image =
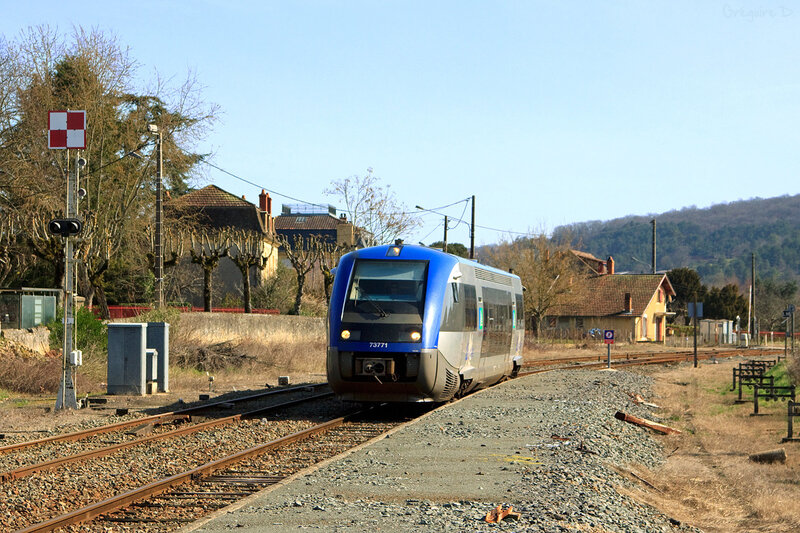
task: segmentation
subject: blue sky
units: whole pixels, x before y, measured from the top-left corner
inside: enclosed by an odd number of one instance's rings
[[[39,0],[27,3],[0,0],[0,32],[11,41],[26,27],[47,24],[69,34],[74,24],[113,32],[139,63],[143,84],[157,73],[179,84],[191,69],[204,87],[203,98],[221,106],[221,121],[198,148],[214,152],[213,164],[261,186],[305,201],[340,204],[322,192],[335,180],[373,170],[406,207],[437,207],[476,195],[476,244],[491,243],[514,232],[549,230],[563,224],[723,203],[745,198],[800,194],[800,68],[800,4],[777,1],[732,2],[346,1],[243,2],[218,0],[112,2]],[[260,189],[210,168],[205,180],[254,202]],[[442,237],[442,216],[428,214],[423,228],[409,240],[431,242]],[[465,224],[451,229],[449,241],[469,242]],[[454,218],[462,215],[464,203],[442,211]],[[296,203],[278,195],[275,203]]]

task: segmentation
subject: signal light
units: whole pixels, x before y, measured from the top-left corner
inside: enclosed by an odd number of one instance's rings
[[[56,219],[49,222],[48,229],[51,234],[58,235],[65,237],[81,233],[82,229],[82,223],[79,219]]]

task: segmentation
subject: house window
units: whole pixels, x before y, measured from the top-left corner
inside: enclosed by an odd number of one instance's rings
[[[641,321],[641,336],[642,338],[646,338],[648,337],[647,332],[647,318],[646,316],[642,316]]]
[[[580,330],[584,329],[584,318],[582,317],[577,317],[575,321],[575,327]]]
[[[662,289],[659,289],[658,292],[658,301],[659,303],[663,303],[664,294]]]

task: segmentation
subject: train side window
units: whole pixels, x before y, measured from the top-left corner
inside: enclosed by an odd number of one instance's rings
[[[517,323],[517,328],[520,329],[524,328],[524,302],[522,294],[515,294],[516,309],[517,309],[516,313]]]
[[[464,327],[464,306],[459,297],[459,287],[457,283],[451,284],[450,291],[446,289],[442,309],[442,314],[440,331],[463,331]]]
[[[476,330],[478,326],[477,319],[477,305],[476,288],[472,285],[461,285],[463,292],[463,296],[465,316],[465,330],[472,331]]]

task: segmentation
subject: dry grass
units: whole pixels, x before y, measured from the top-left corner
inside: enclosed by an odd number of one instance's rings
[[[727,361],[718,365],[705,364],[696,369],[684,366],[657,374],[654,402],[663,407],[659,414],[670,425],[682,430],[683,434],[662,438],[668,458],[665,464],[654,472],[634,468],[636,474],[656,486],[655,490],[644,487],[632,494],[650,503],[676,519],[694,525],[708,532],[763,531],[787,532],[800,530],[800,443],[781,444],[781,438],[786,435],[786,402],[760,403],[760,410],[765,416],[752,417],[752,403],[734,405],[735,393],[727,391],[731,384],[731,370],[739,361]],[[787,453],[787,464],[765,465],[749,462],[748,454],[784,447]]]
[[[178,390],[209,390],[208,375],[215,377],[211,388],[216,391],[262,387],[266,384],[276,384],[278,375],[291,375],[294,382],[324,379],[326,351],[324,322],[319,318],[254,315],[204,314],[186,314],[181,317],[180,326],[171,337],[171,361],[176,366],[171,375],[171,388]]]

